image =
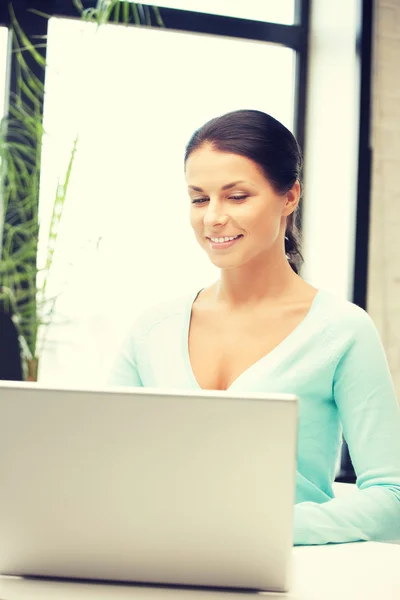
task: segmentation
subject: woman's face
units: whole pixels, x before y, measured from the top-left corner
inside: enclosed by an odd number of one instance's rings
[[[299,186],[297,182],[290,192],[284,196],[277,193],[261,171],[257,164],[245,157],[236,154],[221,152],[208,145],[204,145],[192,153],[187,160],[185,173],[191,202],[190,221],[200,246],[205,250],[214,264],[220,268],[229,268],[238,267],[262,256],[266,256],[273,250],[284,254],[284,245],[283,241],[286,224],[286,217],[296,208],[299,198]]]

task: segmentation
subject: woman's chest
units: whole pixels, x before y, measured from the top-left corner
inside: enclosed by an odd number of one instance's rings
[[[226,390],[242,375],[250,370],[277,349],[294,331],[305,315],[297,313],[290,315],[278,314],[274,317],[246,318],[199,318],[193,316],[190,327],[188,343],[189,360],[193,374],[200,387],[204,389]]]

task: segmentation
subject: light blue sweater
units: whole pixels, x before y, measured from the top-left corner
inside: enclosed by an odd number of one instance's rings
[[[229,388],[236,392],[263,392],[294,393],[300,398],[294,538],[295,545],[323,544],[367,540],[400,540],[400,409],[395,393],[384,351],[376,328],[367,313],[352,303],[338,299],[326,291],[319,290],[308,315],[292,333],[272,351],[245,371]],[[196,293],[145,311],[133,324],[114,366],[109,383],[114,385],[188,389],[201,389],[192,372],[188,350],[188,336],[192,305],[197,295]],[[332,486],[341,445],[342,430],[347,441],[357,477],[357,490],[346,498],[334,498]]]

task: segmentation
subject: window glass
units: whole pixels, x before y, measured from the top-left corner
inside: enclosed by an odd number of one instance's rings
[[[163,0],[153,3],[159,7],[165,7],[213,14],[247,19],[291,25],[294,24],[295,8],[295,0],[246,0],[246,3],[241,0]]]
[[[40,199],[41,247],[43,252],[56,185],[63,179],[75,136],[79,134],[78,147],[56,248],[49,294],[58,294],[55,319],[40,366],[40,380],[58,383],[99,383],[117,346],[132,320],[144,308],[210,284],[219,274],[197,245],[189,224],[189,200],[184,180],[183,159],[185,146],[194,130],[212,117],[240,108],[253,108],[268,112],[292,129],[295,52],[281,46],[266,43],[192,34],[158,29],[109,25],[101,27],[75,20],[52,18],[49,23],[48,44],[48,67],[44,116],[46,135],[44,140]]]

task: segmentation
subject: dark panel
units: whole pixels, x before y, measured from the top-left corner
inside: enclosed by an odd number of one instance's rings
[[[0,3],[0,25],[5,25],[7,26],[9,22],[9,17],[8,2],[4,1]]]
[[[371,178],[371,155],[372,151],[370,145],[371,98],[372,58],[373,30],[373,0],[360,0],[360,24],[357,39],[357,54],[359,59],[360,77],[360,109],[359,134],[357,201],[355,251],[355,262],[353,288],[353,302],[366,310],[367,304],[368,260]],[[342,452],[341,469],[336,481],[353,483],[357,480],[347,444],[344,440]]]
[[[4,380],[23,381],[23,374],[21,354],[21,350],[18,337],[18,332],[8,309],[0,301],[0,380]]]
[[[308,79],[309,47],[309,39],[311,8],[311,0],[296,0],[295,5],[295,22],[299,24],[301,38],[300,49],[296,56],[296,72],[294,105],[295,109],[294,120],[294,132],[297,140],[302,150],[304,157],[305,151],[305,135]],[[302,223],[303,200],[300,204],[297,215],[297,223],[300,230]]]
[[[294,104],[295,106],[295,120],[294,129],[296,137],[304,153],[305,149],[305,134],[306,112],[306,100],[308,76],[308,66],[310,18],[310,0],[296,0],[296,20],[300,25],[300,50],[297,55],[296,64],[296,80]]]
[[[371,185],[371,166],[372,150],[370,144],[371,97],[372,57],[373,23],[373,0],[362,0],[362,11],[361,28],[358,39],[358,46],[360,63],[361,79],[360,83],[361,87],[359,134],[359,147],[356,227],[354,283],[353,301],[366,310],[367,305],[368,260],[369,240],[370,203]]]

